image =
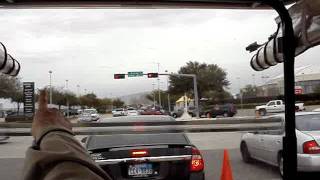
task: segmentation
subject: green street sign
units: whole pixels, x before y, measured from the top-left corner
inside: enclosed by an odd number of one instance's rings
[[[142,71],[138,71],[136,72],[128,72],[128,77],[139,77],[143,76],[143,72]]]

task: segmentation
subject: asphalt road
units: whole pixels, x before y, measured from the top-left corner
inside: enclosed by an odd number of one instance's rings
[[[223,156],[223,149],[228,149],[233,173],[234,179],[253,180],[257,179],[261,180],[280,179],[276,168],[261,163],[247,164],[243,163],[241,157],[240,152],[238,147],[242,133],[232,132],[226,133],[196,133],[188,134],[191,141],[200,149],[205,160],[205,167],[206,179],[220,179]],[[8,143],[0,144],[0,174],[1,180],[11,180],[20,179],[24,160],[24,153],[32,139],[31,137],[11,137]],[[84,136],[78,136],[77,139],[80,139]]]

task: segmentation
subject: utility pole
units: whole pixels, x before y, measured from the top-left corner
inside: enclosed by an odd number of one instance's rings
[[[81,96],[80,91],[80,85],[78,83],[77,87],[77,91],[79,98]]]
[[[50,69],[49,74],[49,80],[50,78],[49,87],[50,85],[49,94],[50,92],[49,97],[49,104],[52,104],[52,72]]]
[[[159,106],[161,109],[161,98],[160,85],[160,79],[158,75],[157,81],[158,79],[158,90],[159,102]],[[159,75],[160,68],[160,63],[157,63],[158,67],[158,73]]]
[[[241,88],[240,81],[240,77],[237,77],[239,89],[239,93],[240,101],[241,109],[243,109],[243,98]]]
[[[152,83],[153,87],[153,94],[152,92],[153,96],[153,101],[154,109],[156,104],[155,95],[155,90],[154,92],[155,88],[155,83]]]
[[[253,82],[254,87],[256,85],[255,80],[255,74],[252,74]]]
[[[67,98],[67,118],[69,118],[69,103],[68,94],[66,98]],[[68,92],[68,80],[66,80],[66,92]]]
[[[171,106],[170,99],[169,86],[169,75],[167,78],[167,91],[168,105],[168,110],[170,114],[171,111]],[[165,72],[168,73],[167,69]]]

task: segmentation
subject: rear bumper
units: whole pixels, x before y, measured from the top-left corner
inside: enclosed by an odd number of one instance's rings
[[[299,154],[297,155],[298,165],[298,171],[305,172],[311,172],[320,171],[320,155],[304,154]]]
[[[172,161],[180,161],[191,160],[191,155],[179,155],[177,156],[167,156],[149,157],[131,158],[113,159],[103,159],[95,160],[96,163],[100,165],[112,164],[127,163],[144,162],[155,162]]]
[[[198,172],[194,173],[191,173],[190,176],[189,180],[204,180],[205,178],[205,173],[203,172]]]

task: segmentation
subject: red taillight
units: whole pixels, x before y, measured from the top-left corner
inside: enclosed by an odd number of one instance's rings
[[[131,157],[143,157],[148,156],[148,151],[146,150],[132,150],[131,153]]]
[[[306,154],[316,154],[320,153],[320,148],[317,142],[313,140],[312,141],[308,141],[303,144],[303,152]]]
[[[190,164],[190,171],[192,172],[196,172],[203,171],[204,167],[204,162],[199,150],[194,147],[192,149],[192,158]]]

